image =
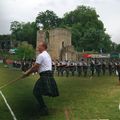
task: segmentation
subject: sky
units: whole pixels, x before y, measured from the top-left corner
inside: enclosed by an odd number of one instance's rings
[[[10,32],[10,23],[13,21],[27,22],[31,21],[30,22],[34,21],[36,17],[40,11],[51,10],[53,10],[59,17],[63,17],[63,16],[65,13],[75,9],[78,5],[85,5],[90,6],[95,8],[100,17],[99,19],[103,21],[104,24],[107,31],[106,31],[111,37],[113,42],[120,43],[120,4],[120,0],[0,0],[0,34],[9,34]]]

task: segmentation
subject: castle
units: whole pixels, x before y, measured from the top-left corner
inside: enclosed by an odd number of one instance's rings
[[[54,28],[56,29],[48,30],[39,30],[37,33],[37,47],[40,41],[45,41],[47,43],[48,47],[48,51],[51,56],[53,60],[77,60],[78,58],[78,53],[75,51],[73,45],[72,47],[71,38],[72,38],[71,31],[63,28]]]

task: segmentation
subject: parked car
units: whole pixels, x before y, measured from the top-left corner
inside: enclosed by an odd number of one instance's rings
[[[10,49],[9,52],[11,54],[15,54],[17,49]]]

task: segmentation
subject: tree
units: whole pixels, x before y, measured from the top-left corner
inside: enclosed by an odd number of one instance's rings
[[[14,22],[11,22],[10,30],[12,31],[12,38],[16,39],[14,40],[18,39],[18,41],[21,37],[20,32],[22,28],[22,24],[21,23],[17,21],[12,21]]]
[[[11,29],[12,33],[16,33],[18,31],[22,29],[22,24],[21,23],[17,21],[13,21],[12,23],[11,21],[10,31]]]
[[[17,41],[24,42],[22,41],[27,41],[28,43],[33,45],[34,48],[36,45],[36,38],[37,30],[36,23],[34,22],[30,23],[29,21],[28,23],[20,22],[22,23],[15,21],[11,23],[11,25],[10,29],[12,32],[12,38],[16,40]]]
[[[119,43],[116,47],[116,51],[119,52],[120,52],[120,45]]]
[[[45,30],[46,29],[50,29],[58,27],[60,23],[61,19],[59,18],[58,17],[53,11],[46,10],[45,12],[40,12],[37,17],[36,19],[36,23],[39,24],[43,24]]]
[[[11,35],[0,35],[0,40],[11,40]]]
[[[111,43],[111,39],[109,35],[105,33],[105,30],[104,25],[100,19],[99,21],[99,15],[97,14],[95,9],[90,7],[82,6],[78,6],[75,10],[65,14],[63,20],[62,24],[61,25],[67,28],[71,29],[72,33],[72,43],[77,51],[82,51],[83,49],[89,51],[93,50],[98,51],[101,49],[103,49],[105,53],[106,52],[110,51]]]
[[[83,51],[83,49],[87,51],[94,51],[92,50],[99,52],[101,48],[103,51],[104,52],[109,52],[116,49],[114,45],[114,43],[112,43],[111,38],[106,32],[106,30],[103,23],[99,18],[99,16],[94,8],[92,8],[88,6],[78,6],[76,9],[65,14],[63,18],[59,18],[53,11],[47,10],[44,12],[40,12],[36,18],[36,21],[31,23],[30,22],[26,23],[15,21],[11,23],[12,38],[17,40],[21,42],[26,40],[28,43],[33,45],[34,48],[36,45],[36,34],[38,29],[37,26],[39,24],[43,24],[45,30],[56,28],[61,28],[59,27],[70,29],[72,33],[72,43],[76,50],[79,51]]]
[[[31,45],[26,42],[22,42],[18,47],[16,53],[17,58],[22,59],[33,59],[35,56],[35,52],[32,46],[33,45]]]

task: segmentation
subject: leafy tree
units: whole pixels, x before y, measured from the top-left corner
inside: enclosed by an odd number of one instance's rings
[[[11,29],[12,33],[16,33],[18,31],[22,29],[22,24],[21,23],[17,21],[13,21],[12,23],[11,21],[10,31]]]
[[[11,35],[0,35],[0,40],[11,40]]]
[[[43,24],[44,28],[45,29],[49,29],[58,27],[61,21],[60,17],[59,19],[58,16],[52,11],[47,10],[44,12],[40,12],[37,17],[36,19],[36,23],[39,24]]]
[[[72,33],[72,43],[77,51],[83,51],[83,49],[87,51],[97,51],[97,52],[101,50],[102,48],[103,52],[109,52],[113,50],[115,51],[116,49],[116,44],[112,43],[111,38],[106,32],[106,30],[103,23],[99,18],[99,16],[94,8],[92,8],[88,6],[78,6],[76,9],[65,14],[63,18],[59,18],[53,11],[47,10],[44,12],[40,12],[36,18],[36,21],[31,23],[30,22],[26,23],[15,21],[11,23],[12,38],[17,40],[21,42],[26,40],[28,43],[33,45],[34,48],[36,45],[36,34],[38,29],[37,26],[39,24],[43,24],[45,30],[59,27],[70,29]]]
[[[99,15],[97,14],[95,9],[90,7],[82,6],[78,6],[75,10],[65,14],[63,19],[62,26],[66,26],[66,28],[70,28],[72,32],[72,42],[77,51],[82,51],[83,49],[89,51],[93,50],[98,51],[101,49],[103,49],[105,53],[106,52],[110,51],[111,43],[111,39],[109,35],[105,33],[105,30],[104,25],[100,19],[99,21]]]
[[[112,50],[112,43],[111,38],[109,34],[105,33],[103,39],[102,40],[103,48],[102,46],[103,52],[111,52]]]
[[[14,40],[18,39],[18,41],[21,37],[20,32],[22,28],[22,24],[21,23],[17,21],[12,21],[14,22],[11,22],[10,30],[12,31],[12,38],[16,39]]]
[[[31,59],[35,57],[35,52],[32,46],[33,45],[31,45],[26,42],[22,42],[18,47],[16,53],[17,58],[22,59]]]
[[[119,43],[116,47],[116,51],[119,52],[120,52],[120,45]]]
[[[20,22],[22,23],[15,21],[11,23],[11,25],[10,29],[12,32],[12,38],[16,40],[17,41],[21,41],[19,42],[26,41],[34,46],[33,47],[37,46],[36,45],[36,36],[37,30],[36,23],[35,22],[29,23],[31,22],[26,23]]]

